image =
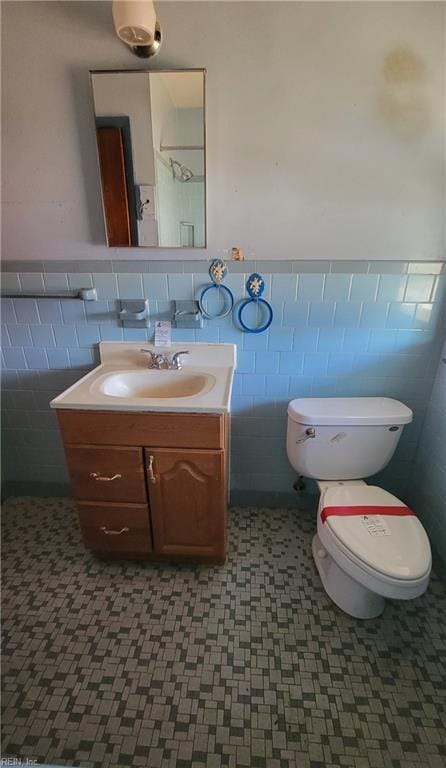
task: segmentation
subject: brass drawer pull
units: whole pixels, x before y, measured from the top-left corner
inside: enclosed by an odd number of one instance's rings
[[[154,456],[150,454],[149,459],[149,463],[147,468],[149,479],[152,484],[156,484],[156,477],[153,470]]]
[[[96,480],[96,481],[107,482],[122,478],[122,474],[116,474],[110,477],[105,476],[101,476],[100,473],[94,472],[90,474],[90,478]]]
[[[130,529],[128,527],[124,527],[120,530],[111,530],[107,529],[104,525],[100,529],[104,534],[109,535],[121,535],[125,533],[128,533]]]

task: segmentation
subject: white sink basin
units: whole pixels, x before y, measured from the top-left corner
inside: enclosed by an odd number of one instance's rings
[[[229,413],[233,376],[236,365],[236,347],[232,344],[187,343],[187,349],[189,353],[183,360],[183,367],[180,371],[167,369],[157,370],[147,368],[147,356],[141,352],[141,342],[101,342],[99,346],[100,364],[51,401],[51,407],[57,409],[69,409],[136,412],[188,412]],[[147,341],[146,347],[157,353],[165,354],[170,358],[176,353],[184,350],[184,342],[172,345],[168,348],[156,347]]]
[[[185,398],[207,393],[215,385],[215,379],[212,375],[173,370],[157,370],[143,369],[117,372],[101,377],[92,384],[92,391],[100,392],[105,395],[120,398],[146,398],[150,399]]]

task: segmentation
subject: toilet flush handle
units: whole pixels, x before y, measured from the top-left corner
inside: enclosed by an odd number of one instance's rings
[[[314,428],[310,427],[306,429],[304,436],[295,441],[298,444],[302,443],[309,439],[317,437],[316,436],[316,432]]]

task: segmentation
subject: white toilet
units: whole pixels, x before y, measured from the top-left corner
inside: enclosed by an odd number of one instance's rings
[[[290,463],[301,476],[316,479],[320,492],[317,520],[317,533],[313,539],[313,556],[323,585],[330,598],[344,611],[354,617],[364,619],[379,616],[385,607],[385,598],[404,599],[416,598],[424,593],[428,585],[431,568],[431,551],[429,541],[421,522],[402,501],[379,487],[367,485],[362,478],[373,475],[385,467],[392,457],[405,425],[412,421],[412,411],[397,400],[381,397],[359,398],[309,398],[292,400],[288,407],[287,452]]]

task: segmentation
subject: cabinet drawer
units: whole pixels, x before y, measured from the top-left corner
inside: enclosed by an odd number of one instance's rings
[[[138,554],[142,555],[152,552],[152,546],[148,506],[141,504],[128,504],[85,502],[80,502],[77,504],[82,534],[85,546],[89,549],[101,553],[120,554],[125,555]]]
[[[66,445],[65,450],[75,498],[96,501],[130,502],[134,503],[147,501],[142,454],[141,448]]]

